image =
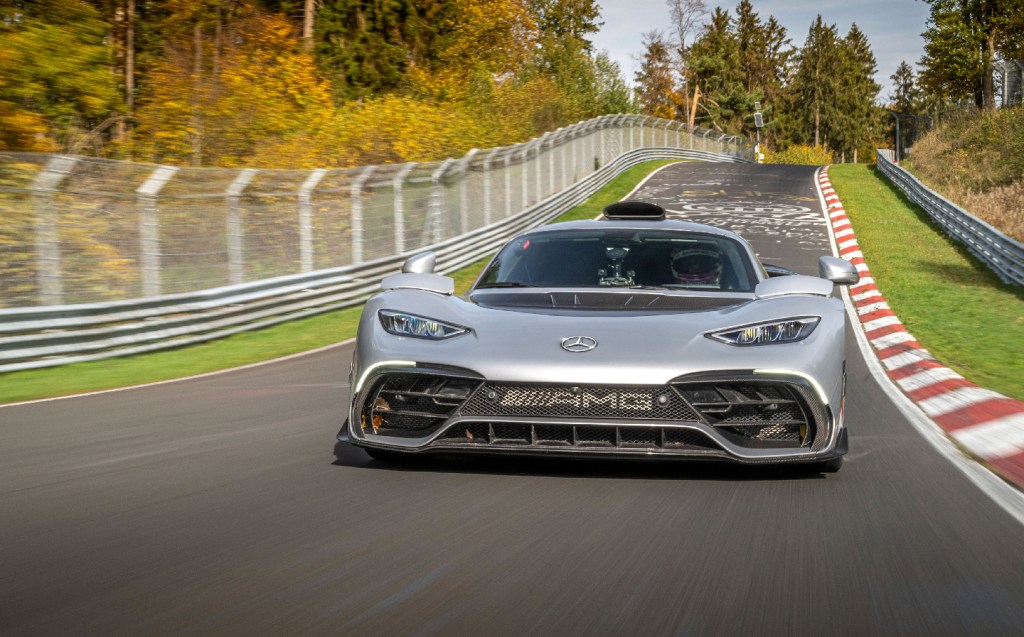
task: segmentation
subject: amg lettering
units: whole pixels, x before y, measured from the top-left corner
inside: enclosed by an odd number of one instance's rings
[[[525,389],[513,388],[505,391],[498,402],[501,406],[515,408],[525,408],[548,407],[552,408],[565,407],[576,409],[585,412],[592,409],[602,409],[616,411],[651,411],[655,408],[652,396],[641,392],[610,392],[603,394],[584,391],[576,393],[569,391],[553,391],[541,389]]]

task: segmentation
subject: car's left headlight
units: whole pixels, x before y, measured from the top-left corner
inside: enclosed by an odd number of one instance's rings
[[[729,328],[725,330],[705,333],[706,337],[732,345],[761,345],[798,342],[808,337],[814,330],[820,321],[820,317],[800,317]]]
[[[435,340],[445,339],[468,333],[469,329],[464,327],[429,318],[403,312],[384,310],[380,310],[378,313],[381,324],[388,333],[399,336],[407,336]]]

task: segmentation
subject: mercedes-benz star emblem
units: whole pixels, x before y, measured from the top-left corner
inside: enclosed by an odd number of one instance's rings
[[[568,352],[577,353],[587,352],[594,349],[597,345],[597,341],[593,338],[585,336],[574,336],[561,339],[561,347]]]

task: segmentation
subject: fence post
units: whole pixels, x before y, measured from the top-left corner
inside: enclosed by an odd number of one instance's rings
[[[474,157],[480,150],[475,148],[469,151],[459,162],[460,186],[460,233],[465,235],[469,230],[468,187],[468,171]]]
[[[545,140],[549,137],[550,133],[545,133],[543,136],[531,143],[536,146],[535,164],[534,164],[536,183],[536,201],[538,203],[544,199],[544,192],[542,174],[543,174],[541,157]]]
[[[372,165],[363,168],[357,175],[350,186],[351,208],[351,255],[352,265],[363,263],[363,222],[362,189],[364,184],[377,167]]]
[[[511,163],[512,153],[510,151],[505,154],[505,168],[504,172],[505,186],[504,190],[505,202],[505,216],[512,216],[512,199],[511,176]]]
[[[405,252],[404,193],[404,182],[408,175],[416,166],[416,162],[410,162],[403,165],[395,175],[392,182],[394,198],[394,234],[395,252],[399,254]]]
[[[299,205],[299,225],[301,268],[301,272],[309,272],[314,270],[314,254],[312,224],[312,192],[327,173],[327,169],[317,169],[312,171],[300,188],[298,193]]]
[[[558,148],[559,155],[560,177],[558,181],[558,190],[563,190],[571,183],[568,179],[568,168],[567,164],[568,154],[568,146],[571,142],[572,138],[572,131],[563,132]]]
[[[162,293],[160,243],[157,198],[161,190],[180,169],[172,166],[158,166],[136,190],[140,218],[139,222],[142,293],[143,297],[158,296]]]
[[[430,204],[431,213],[429,217],[431,233],[431,243],[440,243],[443,239],[443,213],[445,204],[445,200],[442,180],[446,172],[455,161],[449,158],[444,161],[434,172],[431,176],[432,190]]]
[[[227,188],[226,193],[228,206],[226,238],[228,257],[228,272],[229,284],[238,284],[244,282],[244,230],[241,217],[240,198],[246,188],[259,171],[255,169],[243,169]]]
[[[483,200],[484,226],[490,225],[492,218],[492,212],[493,204],[492,200],[491,173],[491,160],[499,149],[495,148],[490,151],[486,156],[483,163]]]
[[[579,140],[581,139],[580,129],[578,126],[573,128],[573,136],[570,145],[570,161],[572,169],[570,178],[572,184],[576,181],[579,170],[578,151]]]
[[[521,209],[526,209],[529,205],[529,182],[527,161],[528,159],[528,154],[531,147],[529,143],[522,143],[521,160],[522,202]]]
[[[55,156],[50,158],[45,167],[33,180],[32,187],[35,212],[35,237],[37,268],[36,272],[39,301],[41,305],[59,305],[63,303],[62,264],[59,233],[59,221],[53,205],[53,193],[64,179],[72,172],[80,159],[66,156]]]
[[[551,136],[549,140],[548,162],[549,178],[548,182],[549,186],[547,195],[551,195],[557,191],[555,183],[555,167],[556,141],[563,129],[559,127]]]

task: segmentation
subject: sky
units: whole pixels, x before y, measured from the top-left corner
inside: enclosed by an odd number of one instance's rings
[[[866,34],[877,63],[876,82],[882,86],[879,97],[883,98],[893,92],[891,77],[903,59],[914,67],[923,54],[923,39],[920,34],[925,30],[930,6],[921,0],[751,0],[755,10],[765,20],[772,15],[786,28],[793,45],[802,48],[811,24],[819,13],[827,24],[835,24],[841,36],[845,36],[854,22]],[[664,0],[598,0],[605,25],[592,39],[597,51],[606,50],[619,65],[627,81],[632,84],[634,75],[639,66],[637,59],[642,53],[642,34],[654,30],[669,31],[669,12]],[[725,8],[735,17],[735,6],[740,2],[721,3],[708,0],[707,5],[710,12],[716,5]]]

